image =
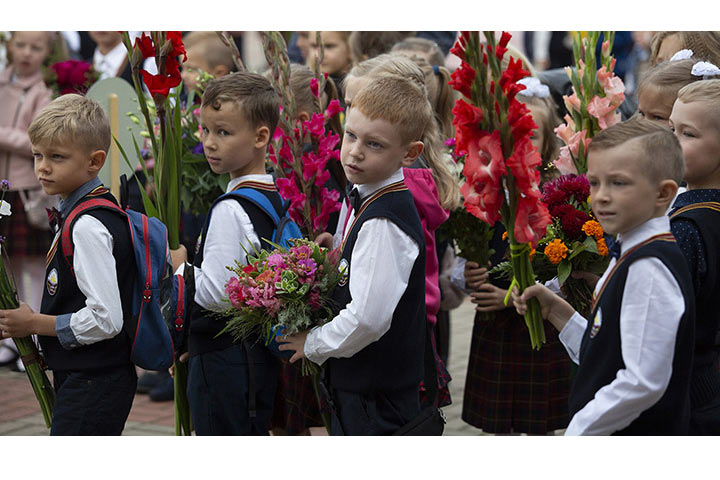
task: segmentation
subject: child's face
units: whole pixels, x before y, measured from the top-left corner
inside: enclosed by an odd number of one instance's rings
[[[661,44],[656,57],[655,64],[661,63],[667,61],[676,53],[684,48],[681,37],[679,33],[675,33],[664,38]]]
[[[269,139],[268,128],[263,126],[254,129],[241,110],[240,106],[234,102],[226,102],[221,104],[220,109],[216,110],[210,106],[202,106],[200,114],[200,122],[202,129],[201,136],[205,155],[213,172],[217,174],[230,173],[230,178],[237,178],[244,175],[265,173],[264,166],[264,150]]]
[[[12,57],[16,73],[20,77],[26,77],[36,74],[40,69],[49,52],[49,40],[47,32],[18,31],[14,33],[8,47]]]
[[[34,168],[35,174],[45,193],[49,195],[58,195],[64,199],[75,190],[96,176],[104,163],[106,152],[100,150],[96,151],[89,151],[77,146],[73,141],[51,145],[32,145],[32,151],[34,159]]]
[[[546,122],[546,113],[542,107],[538,105],[528,104],[527,106],[531,113],[533,119],[538,126],[532,133],[531,141],[533,146],[540,152],[542,152],[545,139],[544,136],[544,122]]]
[[[659,88],[650,85],[638,92],[638,112],[646,119],[657,123],[665,127],[669,126],[669,120],[675,98],[674,96],[668,95]]]
[[[341,149],[341,162],[347,177],[353,184],[372,184],[387,179],[403,165],[403,160],[414,153],[410,152],[413,144],[420,142],[403,143],[397,126],[383,119],[371,120],[356,108],[351,108],[347,113],[344,136]]]
[[[720,130],[715,123],[717,113],[714,108],[701,102],[693,102],[687,103],[677,100],[674,105],[670,119],[671,126],[682,148],[685,165],[684,179],[686,180],[689,189],[710,188],[720,188]]]
[[[321,38],[324,45],[324,55],[320,67],[321,72],[331,75],[341,75],[348,72],[352,64],[350,49],[342,33],[333,31],[322,31]],[[310,54],[308,59],[311,66],[316,62],[320,52],[320,46],[316,41],[316,32],[310,32],[309,39]]]
[[[625,233],[654,217],[658,216],[658,208],[655,202],[659,191],[659,185],[654,185],[643,170],[638,156],[643,154],[638,147],[626,141],[624,144],[604,150],[591,150],[588,157],[588,166],[587,177],[590,184],[590,198],[592,210],[605,231],[611,234]],[[659,215],[664,211],[661,208]]]
[[[205,52],[201,45],[195,45],[186,49],[187,60],[182,65],[182,70],[181,75],[184,87],[187,93],[196,89],[197,85],[197,77],[203,72],[212,73],[210,68],[205,59]]]

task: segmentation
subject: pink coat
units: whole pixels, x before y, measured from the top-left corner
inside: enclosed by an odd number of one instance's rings
[[[10,66],[0,72],[0,178],[10,180],[12,190],[36,189],[41,188],[35,176],[30,141],[27,133],[27,129],[37,113],[51,101],[51,93],[44,83],[42,71],[30,77],[17,79],[16,83],[11,82],[14,68]]]
[[[441,207],[436,186],[430,169],[403,168],[405,183],[412,195],[419,215],[424,233],[426,246],[426,314],[428,322],[433,326],[436,322],[436,316],[440,306],[441,298],[438,280],[439,263],[436,251],[435,238],[435,230],[449,218],[449,212]]]

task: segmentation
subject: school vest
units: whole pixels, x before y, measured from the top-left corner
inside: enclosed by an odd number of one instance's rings
[[[419,254],[412,268],[408,284],[393,314],[390,328],[380,339],[348,358],[330,358],[327,363],[327,373],[330,385],[335,389],[353,392],[391,391],[419,385],[423,375],[424,341],[426,316],[425,303],[425,245],[423,231],[412,196],[403,182],[397,182],[378,191],[364,203],[352,224],[348,225],[349,231],[343,244],[340,265],[347,273],[333,292],[335,315],[352,301],[348,280],[352,274],[352,254],[360,229],[365,222],[374,218],[386,218],[394,223],[418,244]],[[368,281],[384,281],[381,279],[368,279]]]
[[[56,337],[39,335],[38,338],[48,366],[53,370],[94,370],[130,365],[130,339],[124,331],[120,331],[115,337],[88,345],[84,345],[68,350],[63,347]],[[62,236],[58,234],[48,253],[45,281],[41,307],[41,313],[52,315],[75,313],[86,306],[86,297],[78,287],[76,279],[63,253]],[[120,215],[105,209],[94,209],[83,214],[97,218],[108,230],[113,238],[113,256],[115,261],[124,321],[130,316],[136,271],[135,262],[127,260],[134,258],[134,254],[127,220]],[[105,187],[98,187],[80,201],[90,198],[103,198],[117,204],[115,199]]]
[[[670,271],[680,286],[685,302],[685,311],[680,321],[676,337],[670,382],[661,399],[643,413],[623,430],[613,433],[617,435],[687,435],[690,408],[689,395],[690,374],[692,363],[694,332],[694,299],[691,279],[686,262],[670,233],[654,236],[631,249],[622,256],[614,266],[591,308],[591,314],[581,342],[579,365],[569,399],[570,413],[574,415],[593,399],[597,391],[614,380],[618,371],[625,368],[622,356],[620,337],[620,311],[629,266],[636,260],[646,257],[657,257]]]
[[[689,205],[676,210],[670,215],[671,223],[680,220],[692,222],[702,238],[708,270],[703,283],[698,286],[698,290],[695,294],[696,305],[695,346],[691,384],[691,402],[693,407],[702,406],[720,395],[720,371],[718,371],[719,353],[715,344],[716,336],[720,327],[720,310],[717,303],[720,296],[720,273],[718,269],[720,258],[717,251],[720,246],[720,202],[704,202]]]
[[[227,349],[235,343],[230,333],[217,334],[226,327],[226,321],[220,314],[207,310],[193,300],[193,306],[191,310],[190,329],[188,340],[188,351],[191,357],[212,351]],[[275,227],[268,215],[250,201],[232,197],[240,203],[252,222],[253,228],[261,243],[261,248],[269,249],[273,248],[262,239],[271,239]],[[274,185],[253,181],[246,181],[241,183],[235,188],[253,188],[266,196],[276,210],[281,212],[282,200]],[[207,233],[214,205],[208,213],[198,243],[198,247],[195,255],[194,266],[199,268],[202,264]]]

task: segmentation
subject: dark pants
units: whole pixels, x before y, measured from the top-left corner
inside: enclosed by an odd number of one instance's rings
[[[408,423],[420,413],[419,392],[419,386],[404,390],[368,393],[358,393],[334,390],[333,395],[336,410],[331,421],[331,435],[344,435],[348,436],[363,435],[390,435],[404,425]]]
[[[123,430],[133,402],[137,383],[137,377],[134,365],[98,371],[53,371],[53,379],[56,396],[50,435],[120,435]]]
[[[700,435],[704,436],[711,435],[713,436],[720,435],[720,395],[701,407],[694,407],[691,411],[689,430],[689,435]]]
[[[253,344],[247,353],[243,345],[235,345],[223,350],[209,352],[191,357],[189,363],[187,393],[194,426],[197,435],[268,435],[270,418],[272,414],[278,373],[277,361],[262,344]],[[249,415],[249,386],[248,355],[252,361],[256,408],[254,418]]]

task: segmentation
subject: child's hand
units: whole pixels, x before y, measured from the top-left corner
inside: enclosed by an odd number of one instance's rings
[[[333,237],[330,233],[326,232],[322,233],[316,237],[315,242],[316,243],[322,247],[329,248],[327,249],[332,249],[333,245]]]
[[[550,321],[559,332],[575,312],[572,306],[565,301],[542,284],[535,284],[525,289],[521,296],[516,285],[514,286],[511,295],[512,300],[518,314],[523,315],[527,312],[527,303],[533,297],[537,299],[541,307],[541,317]]]
[[[570,274],[572,278],[584,280],[593,290],[601,277],[590,272],[580,271],[574,271]]]
[[[476,310],[482,312],[489,312],[498,311],[513,306],[509,300],[507,307],[504,302],[507,292],[507,290],[502,289],[490,283],[483,283],[477,290],[477,291],[470,294],[472,303],[477,304]]]
[[[189,353],[187,352],[183,352],[178,359],[179,362],[185,363],[187,362],[189,358]],[[169,373],[171,377],[174,377],[174,365],[175,364],[171,365],[169,369]]]
[[[33,310],[26,303],[21,303],[20,308],[9,310],[0,310],[0,339],[13,337],[17,338],[24,337],[34,334],[34,327],[32,323]]]
[[[305,342],[308,331],[304,331],[288,336],[278,336],[276,339],[279,351],[295,351],[294,355],[288,360],[292,363],[305,358],[304,349]]]
[[[465,267],[465,276],[466,288],[469,290],[477,291],[483,283],[487,282],[489,278],[489,274],[487,272],[487,268],[479,268],[479,265],[475,262],[467,261]]]
[[[178,248],[170,251],[171,258],[173,266],[173,271],[177,271],[177,270],[188,258],[187,254],[187,250],[184,245],[180,244]]]

